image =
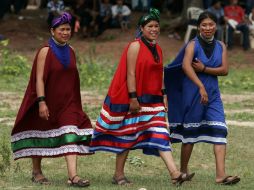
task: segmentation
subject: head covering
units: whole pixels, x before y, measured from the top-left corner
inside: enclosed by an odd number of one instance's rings
[[[138,26],[144,26],[149,22],[153,20],[157,21],[158,23],[160,18],[160,13],[158,9],[152,8],[150,8],[149,13],[145,15],[144,15],[139,19]]]
[[[72,17],[69,13],[65,12],[64,13],[54,19],[53,20],[51,24],[51,27],[54,28],[58,27],[60,25],[68,23],[70,24],[71,22]]]
[[[139,20],[136,33],[136,39],[140,38],[142,36],[142,32],[140,28],[142,26],[144,26],[151,21],[154,20],[158,22],[159,22],[160,17],[160,13],[158,9],[152,8],[150,8],[149,13],[146,14],[142,16]]]

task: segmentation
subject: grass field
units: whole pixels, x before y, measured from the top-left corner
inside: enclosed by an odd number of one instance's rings
[[[76,189],[66,186],[67,176],[66,166],[64,158],[50,159],[43,159],[43,167],[45,175],[52,181],[52,185],[46,187],[34,184],[30,181],[31,175],[31,159],[23,159],[13,162],[10,149],[10,134],[13,121],[16,115],[19,104],[24,92],[29,76],[30,66],[21,69],[10,61],[8,65],[0,65],[0,99],[0,115],[0,119],[6,118],[6,120],[0,120],[0,189],[41,189],[57,190],[68,189]],[[254,127],[249,127],[229,126],[229,130],[226,163],[227,169],[227,173],[233,175],[238,174],[241,178],[241,182],[235,186],[229,187],[221,186],[215,184],[215,165],[212,145],[203,143],[195,145],[194,151],[190,163],[190,171],[197,173],[192,181],[184,184],[177,189],[193,190],[218,190],[222,189],[239,190],[249,190],[254,189],[254,167],[253,163],[254,157],[253,141]],[[131,151],[126,167],[126,174],[129,179],[135,183],[130,187],[120,187],[110,184],[114,169],[115,155],[111,153],[100,152],[91,156],[83,157],[79,157],[78,171],[80,175],[91,180],[91,186],[86,189],[95,190],[111,190],[124,189],[137,190],[143,187],[149,190],[158,190],[175,189],[177,188],[171,185],[165,165],[159,157],[149,156],[143,155],[140,150]],[[230,111],[226,113],[227,119],[233,119],[237,121],[247,121],[254,122],[253,112],[240,112],[247,109],[253,110],[254,106],[254,97],[245,98],[246,94],[251,94],[254,90],[254,69],[232,69],[228,77],[220,77],[221,91],[226,94],[236,94],[243,96],[242,100],[232,101],[226,99],[225,109]],[[87,62],[87,65],[79,65],[82,90],[94,91],[93,97],[96,96],[107,89],[116,66],[111,66],[103,68],[95,61],[78,59],[82,62]],[[90,117],[95,120],[100,109],[100,103],[92,106],[86,103],[83,107]],[[180,144],[173,144],[173,155],[177,164],[179,163],[179,158]],[[24,59],[19,57],[15,57],[10,58],[14,60],[18,60],[24,61]],[[239,112],[233,113],[229,113],[234,110]],[[10,59],[8,55],[6,59]],[[101,61],[98,57],[97,61]]]

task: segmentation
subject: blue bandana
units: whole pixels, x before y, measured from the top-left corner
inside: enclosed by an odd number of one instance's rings
[[[54,54],[62,65],[63,65],[65,69],[66,68],[69,66],[70,62],[70,46],[67,44],[66,44],[63,46],[57,45],[53,39],[51,38],[50,38],[48,43]]]

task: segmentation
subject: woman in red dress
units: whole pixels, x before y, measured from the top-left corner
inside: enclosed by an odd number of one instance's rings
[[[75,186],[88,186],[90,181],[81,179],[77,174],[77,155],[83,155],[90,154],[89,147],[92,131],[91,123],[87,115],[83,112],[81,102],[79,76],[76,66],[76,60],[74,51],[67,43],[71,35],[71,26],[70,28],[71,16],[67,12],[52,21],[51,32],[52,37],[49,39],[48,44],[39,50],[35,58],[29,83],[13,129],[11,139],[12,149],[14,153],[14,159],[25,158],[29,157],[32,158],[33,167],[32,176],[32,181],[41,184],[49,184],[48,179],[42,174],[41,163],[42,157],[52,157],[65,156],[67,164],[69,178],[68,183]]]
[[[180,184],[188,178],[177,170],[172,157],[167,126],[165,121],[166,101],[163,90],[163,74],[162,53],[161,49],[155,40],[157,39],[160,31],[159,20],[159,11],[155,9],[151,9],[149,14],[142,17],[139,23],[141,35],[142,37],[130,43],[124,51],[105,100],[99,117],[97,121],[92,140],[90,150],[93,151],[109,151],[117,154],[116,161],[116,168],[112,183],[120,185],[128,185],[131,183],[125,176],[124,171],[124,167],[129,151],[135,149],[142,149],[145,154],[161,156],[167,167],[172,179],[172,183],[176,184]]]

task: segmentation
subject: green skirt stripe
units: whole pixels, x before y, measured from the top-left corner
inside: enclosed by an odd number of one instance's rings
[[[12,149],[14,152],[21,149],[28,148],[52,148],[62,146],[67,144],[76,143],[80,144],[81,142],[82,144],[84,143],[88,145],[89,142],[90,144],[91,139],[91,135],[77,136],[79,135],[73,134],[66,134],[58,137],[48,138],[34,138],[24,139],[11,143],[12,147]]]

